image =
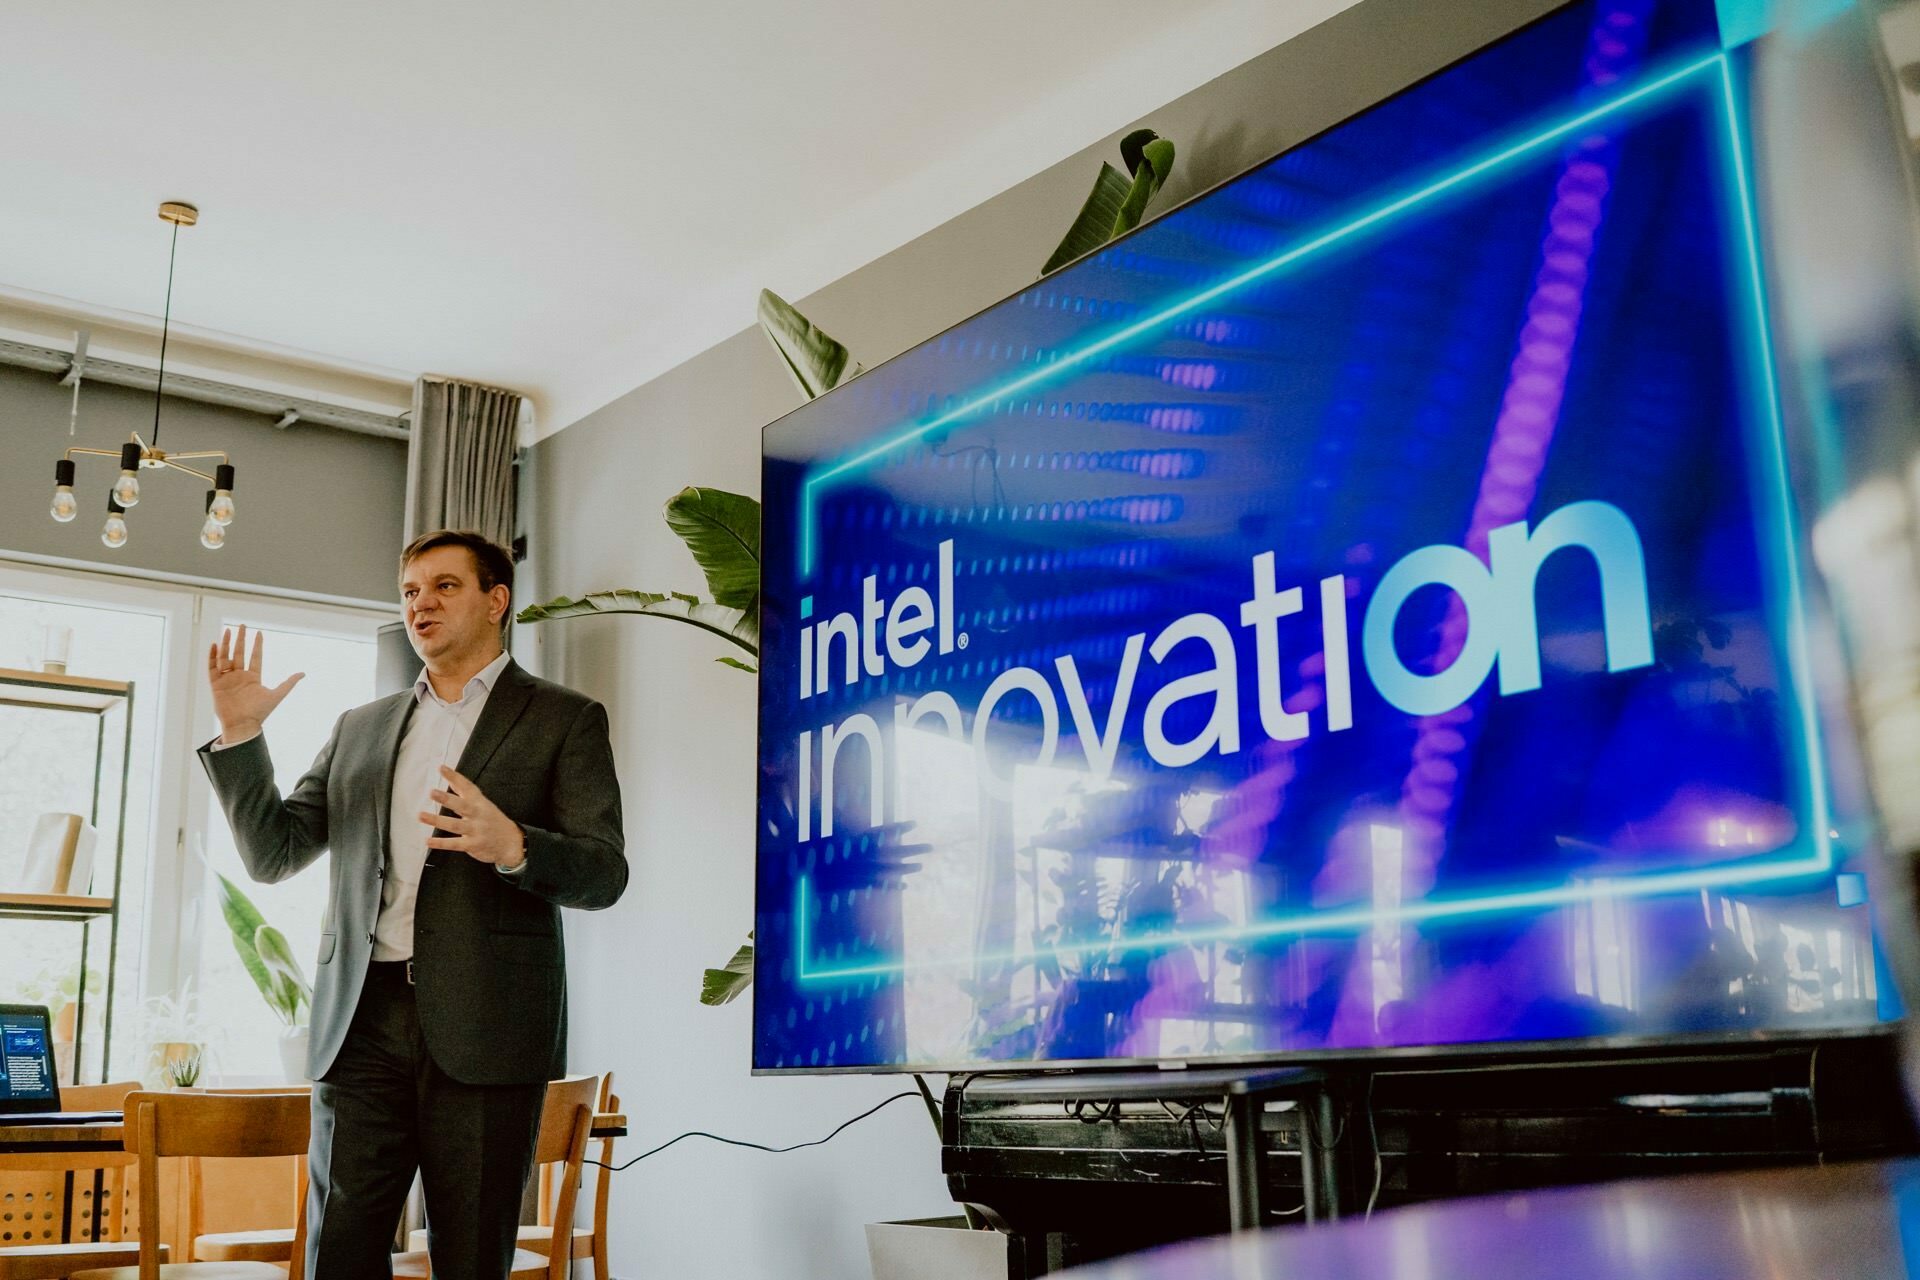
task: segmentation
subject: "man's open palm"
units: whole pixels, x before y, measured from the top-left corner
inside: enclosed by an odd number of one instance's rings
[[[233,631],[223,631],[221,640],[210,648],[208,672],[215,713],[220,723],[222,742],[236,742],[258,735],[266,718],[278,707],[305,674],[298,672],[271,689],[264,685],[260,675],[263,659],[263,635],[255,632],[250,661],[246,651],[247,629],[241,625],[236,636]]]

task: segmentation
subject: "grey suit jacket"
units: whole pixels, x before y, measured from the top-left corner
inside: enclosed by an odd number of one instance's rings
[[[620,898],[628,878],[618,786],[604,707],[583,695],[532,676],[510,661],[499,676],[456,767],[526,831],[525,872],[512,878],[462,853],[433,851],[422,873],[415,910],[414,969],[419,1020],[429,1050],[439,1067],[458,1081],[475,1084],[533,1083],[565,1074],[566,988],[560,906],[603,909]],[[330,894],[315,973],[308,1073],[322,1079],[346,1038],[371,957],[392,822],[416,823],[415,815],[389,812],[400,739],[416,703],[411,690],[347,711],[305,776],[284,799],[275,786],[265,735],[216,753],[208,743],[199,752],[253,879],[271,883],[290,877],[330,850]]]

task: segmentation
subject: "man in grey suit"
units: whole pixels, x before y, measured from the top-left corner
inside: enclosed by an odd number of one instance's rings
[[[221,736],[199,752],[252,877],[270,883],[293,875],[330,850],[330,892],[316,972],[308,1071],[314,1080],[307,1274],[313,1280],[390,1277],[389,1245],[416,1168],[425,1188],[433,1269],[450,1280],[505,1280],[547,1080],[564,1073],[567,998],[559,907],[607,908],[627,884],[620,804],[604,708],[584,696],[524,673],[502,650],[514,572],[510,554],[478,534],[441,530],[413,540],[401,557],[401,592],[410,640],[426,666],[414,689],[346,711],[308,772],[285,798],[277,791],[262,725],[302,677],[264,685],[261,636],[225,635],[209,654],[209,679]]]

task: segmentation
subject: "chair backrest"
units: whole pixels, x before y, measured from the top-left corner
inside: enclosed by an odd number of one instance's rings
[[[547,1087],[534,1158],[536,1165],[569,1160],[572,1151],[578,1113],[583,1107],[586,1112],[586,1127],[581,1130],[583,1153],[585,1131],[590,1128],[593,1110],[599,1094],[599,1078],[595,1076],[577,1076],[551,1081]]]
[[[136,1155],[162,1157],[197,1156],[255,1157],[305,1154],[308,1144],[311,1102],[307,1092],[279,1091],[271,1093],[134,1092],[126,1097],[126,1149]]]
[[[534,1157],[537,1166],[562,1162],[560,1192],[553,1210],[554,1236],[549,1250],[549,1280],[566,1280],[571,1264],[571,1231],[580,1179],[596,1104],[602,1093],[600,1077],[579,1075],[548,1083]]]
[[[201,1156],[185,1160],[187,1188],[187,1223],[183,1234],[186,1239],[196,1239],[209,1229],[206,1219],[208,1171]],[[207,1093],[227,1095],[294,1094],[310,1098],[312,1085],[304,1083],[262,1087],[237,1087],[208,1089]],[[295,1221],[307,1193],[307,1163],[303,1154],[289,1158],[292,1169],[288,1184],[292,1192],[291,1207]],[[270,1222],[250,1221],[217,1226],[216,1230],[253,1229],[280,1225],[277,1219]],[[215,1186],[225,1183],[230,1189],[233,1175],[216,1166]],[[251,1187],[259,1187],[257,1172],[243,1174]],[[222,1207],[230,1211],[232,1205]]]
[[[67,1222],[74,1242],[122,1240],[130,1227],[126,1190],[126,1172],[136,1158],[118,1150],[97,1152],[0,1154],[0,1210],[16,1239],[23,1243],[55,1243],[61,1240],[61,1223]],[[136,1081],[87,1086],[62,1086],[62,1105],[69,1110],[106,1111],[122,1108],[124,1097],[142,1087]],[[97,1201],[92,1178],[74,1178],[71,1184],[73,1203],[67,1204],[69,1173],[87,1173],[104,1170]]]
[[[538,1177],[537,1221],[540,1226],[551,1226],[553,1222],[556,1165],[535,1162]],[[596,1114],[608,1112],[613,1109],[610,1103],[613,1075],[609,1072],[599,1078],[600,1084],[595,1104]],[[609,1157],[611,1139],[603,1139],[602,1164],[612,1163]],[[601,1177],[603,1184],[608,1174],[602,1168]]]
[[[261,1094],[165,1093],[135,1092],[126,1097],[125,1147],[139,1157],[140,1193],[139,1280],[159,1280],[158,1160],[163,1157],[260,1157],[302,1155],[308,1148],[311,1100],[307,1092],[282,1092]],[[303,1205],[297,1215],[289,1280],[303,1280],[306,1225]]]

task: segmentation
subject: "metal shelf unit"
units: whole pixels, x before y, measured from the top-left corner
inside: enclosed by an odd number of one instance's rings
[[[73,1072],[76,1083],[82,1078],[85,1063],[86,989],[93,926],[104,919],[109,931],[105,1012],[102,1029],[101,1069],[103,1081],[110,1067],[119,929],[119,918],[132,743],[134,683],[0,667],[0,718],[13,709],[87,715],[95,717],[92,787],[88,819],[97,831],[101,825],[101,807],[109,738],[109,721],[118,715],[119,765],[116,812],[113,816],[112,878],[105,896],[47,894],[0,891],[0,919],[62,921],[81,925],[80,962],[75,1014]]]

